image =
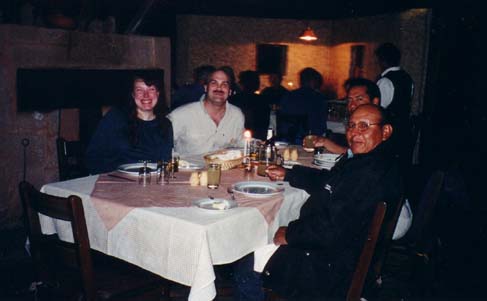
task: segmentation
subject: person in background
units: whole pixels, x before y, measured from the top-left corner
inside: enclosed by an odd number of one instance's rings
[[[262,140],[266,139],[266,134],[269,124],[270,108],[267,104],[262,96],[255,93],[260,88],[260,81],[258,73],[254,71],[249,70],[240,72],[239,77],[239,83],[241,91],[233,96],[229,101],[241,109],[245,117],[245,128],[251,130],[254,138],[257,138]]]
[[[172,101],[171,110],[173,110],[180,106],[192,102],[197,102],[204,93],[204,86],[207,81],[208,77],[215,69],[215,67],[210,65],[203,65],[194,69],[193,74],[193,83],[191,84],[185,85],[177,90],[172,97]]]
[[[96,174],[113,171],[120,165],[130,163],[136,163],[142,160],[148,160],[152,162],[170,159],[173,146],[173,132],[171,123],[166,117],[167,111],[163,96],[160,92],[161,86],[160,80],[141,75],[136,75],[133,80],[133,89],[127,108],[112,108],[101,120],[88,146],[85,157],[86,166],[91,174]]]
[[[352,78],[345,81],[345,86],[347,94],[347,110],[349,115],[359,106],[365,104],[374,104],[379,105],[380,101],[380,93],[379,89],[375,83],[365,78]],[[317,136],[314,139],[314,147],[325,147],[330,152],[340,154],[346,152],[348,147],[336,143],[327,137]]]
[[[282,74],[278,73],[271,73],[270,75],[269,73],[269,78],[270,86],[263,89],[261,93],[261,95],[265,98],[267,103],[271,106],[275,106],[279,107],[280,105],[281,100],[284,96],[285,94],[289,92],[286,88],[281,85],[282,79]]]
[[[321,74],[313,68],[305,68],[299,73],[300,81],[300,88],[286,94],[281,101],[281,108],[277,116],[278,136],[279,137],[292,143],[300,143],[302,138],[309,133],[322,136],[326,132],[327,112],[327,100],[320,91],[323,81]]]
[[[306,190],[311,195],[302,207],[298,219],[289,223],[288,227],[280,227],[275,234],[273,241],[278,247],[265,265],[262,275],[253,271],[253,256],[247,256],[247,265],[241,262],[240,269],[236,270],[236,278],[241,280],[237,285],[237,294],[243,297],[239,300],[263,300],[263,293],[255,288],[261,285],[272,290],[287,300],[324,300],[330,298],[344,299],[358,259],[360,255],[375,208],[379,202],[387,202],[386,222],[392,218],[401,194],[401,180],[397,164],[389,145],[388,140],[393,132],[392,125],[388,122],[386,112],[379,106],[368,103],[359,107],[353,112],[347,125],[346,137],[351,150],[330,171],[295,165],[290,172],[279,166],[269,166],[266,171],[271,180],[288,181],[291,186]]]
[[[412,157],[414,145],[412,127],[410,116],[411,110],[411,103],[414,92],[414,83],[410,75],[400,67],[401,54],[399,49],[394,45],[390,43],[383,43],[375,51],[376,58],[382,72],[377,82],[381,93],[381,106],[385,108],[391,116],[391,120],[395,129],[395,133],[392,138],[393,143],[395,147],[396,156],[398,157],[400,166],[406,180],[406,186],[409,186],[412,163]]]
[[[269,76],[269,81],[271,86],[263,89],[260,95],[265,99],[265,101],[271,109],[270,125],[273,129],[277,129],[277,122],[276,117],[280,108],[281,99],[289,92],[286,88],[281,85],[282,79],[282,74],[278,73],[270,73]]]
[[[198,102],[190,103],[180,107],[170,113],[168,117],[172,122],[174,133],[175,151],[182,155],[196,155],[203,154],[240,143],[243,139],[244,123],[244,116],[239,108],[229,103],[228,98],[232,91],[231,88],[232,84],[231,77],[225,69],[217,68],[214,72],[210,74],[208,81],[205,85],[205,93]]]
[[[226,65],[221,67],[219,67],[227,73],[230,78],[231,86],[231,91],[229,97],[229,101],[235,94],[240,92],[240,89],[237,83],[235,74],[234,69],[230,66]]]

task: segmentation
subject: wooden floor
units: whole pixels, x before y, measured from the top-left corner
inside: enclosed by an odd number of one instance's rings
[[[443,287],[450,284],[438,284],[433,278],[423,275],[410,276],[411,266],[403,255],[393,254],[388,258],[383,279],[383,285],[378,297],[373,300],[459,300],[472,299],[485,300],[485,298],[475,298],[475,295],[468,294],[468,298],[452,294],[450,289]],[[35,300],[34,291],[30,289],[33,278],[31,262],[29,257],[24,248],[25,239],[25,235],[22,229],[16,229],[0,232],[0,300],[5,301],[31,301]],[[177,301],[186,300],[185,295],[188,291],[183,286],[176,290],[179,295],[171,299]],[[232,300],[232,297],[224,296],[226,297],[218,297],[218,301],[227,301]]]

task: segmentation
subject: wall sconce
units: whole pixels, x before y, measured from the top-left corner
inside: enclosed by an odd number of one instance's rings
[[[308,26],[302,33],[299,38],[302,40],[309,42],[317,40],[317,37],[313,30],[312,30],[310,26]]]

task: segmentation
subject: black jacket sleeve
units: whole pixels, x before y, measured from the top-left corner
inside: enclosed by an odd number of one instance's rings
[[[329,171],[296,165],[290,170],[286,172],[285,181],[289,182],[291,186],[305,190],[309,193],[311,191],[327,180],[329,176]]]

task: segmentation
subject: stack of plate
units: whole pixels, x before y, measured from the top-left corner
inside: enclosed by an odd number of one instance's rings
[[[323,154],[318,154],[314,156],[313,164],[325,169],[330,170],[335,164],[337,159],[340,154],[325,153]]]

